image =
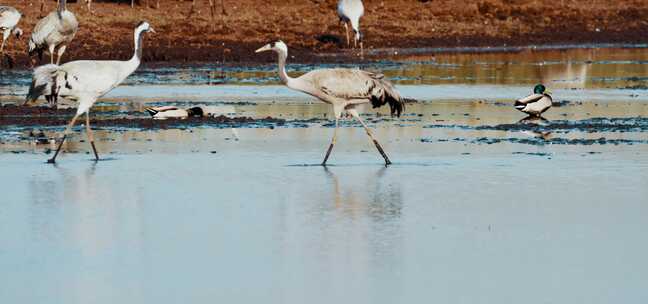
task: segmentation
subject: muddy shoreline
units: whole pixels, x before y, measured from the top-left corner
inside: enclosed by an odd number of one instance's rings
[[[244,117],[229,117],[222,115],[211,117],[192,117],[185,119],[175,119],[155,120],[143,112],[124,112],[117,115],[91,116],[91,123],[92,127],[107,128],[152,129],[179,129],[200,126],[208,126],[218,128],[241,127],[263,127],[272,128],[289,124],[294,127],[311,122],[323,122],[324,120],[315,119],[307,120],[288,120],[271,117],[260,118]],[[37,129],[66,126],[75,114],[77,109],[56,109],[40,106],[26,106],[5,105],[0,107],[0,127],[11,127],[21,129],[33,128]]]

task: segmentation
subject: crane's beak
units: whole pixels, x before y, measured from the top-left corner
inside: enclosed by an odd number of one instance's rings
[[[268,44],[256,50],[255,53],[258,53],[266,51],[272,50],[272,48],[270,44]]]
[[[156,32],[153,27],[150,27],[149,30],[150,33],[156,34]]]

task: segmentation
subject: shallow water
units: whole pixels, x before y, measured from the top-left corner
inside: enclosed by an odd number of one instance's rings
[[[648,245],[641,241],[647,227],[648,167],[648,91],[644,88],[648,58],[642,50],[582,50],[511,53],[439,55],[432,59],[407,57],[382,65],[390,77],[396,77],[405,95],[422,101],[410,104],[401,119],[390,119],[386,110],[366,110],[363,116],[395,164],[387,168],[358,123],[344,119],[328,168],[318,166],[333,133],[328,106],[274,84],[272,67],[227,72],[231,79],[257,78],[246,86],[239,81],[212,87],[203,78],[214,70],[206,66],[181,79],[177,73],[183,68],[169,68],[161,73],[145,69],[92,108],[96,118],[139,117],[145,104],[206,105],[223,108],[227,115],[282,118],[286,123],[245,123],[234,126],[209,124],[168,129],[141,129],[125,126],[96,128],[97,147],[104,160],[94,163],[80,125],[54,167],[45,163],[63,126],[4,126],[0,131],[0,179],[4,184],[0,210],[0,296],[6,303],[336,303],[645,303]],[[528,93],[533,82],[553,83],[556,105],[545,114],[546,120],[529,120],[511,107],[511,100]],[[0,101],[19,101],[27,74],[0,71]],[[557,80],[574,79],[567,71],[580,65],[588,67],[577,83]],[[45,145],[29,134],[43,130]],[[429,75],[416,82],[411,75]],[[309,66],[292,66],[307,71]]]

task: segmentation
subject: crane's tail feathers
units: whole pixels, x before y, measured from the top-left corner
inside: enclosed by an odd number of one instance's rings
[[[381,84],[373,89],[379,89],[373,92],[371,102],[374,108],[389,104],[392,117],[393,116],[400,117],[401,113],[405,110],[405,103],[404,99],[400,96],[399,92],[395,89],[391,83],[382,79],[376,79]]]
[[[23,105],[30,103],[34,101],[39,97],[43,95],[52,96],[56,97],[56,92],[54,92],[57,84],[55,84],[57,72],[59,71],[59,66],[52,64],[47,64],[34,69],[32,80],[29,90]]]

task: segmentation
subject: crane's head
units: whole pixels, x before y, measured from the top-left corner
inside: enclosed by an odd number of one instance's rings
[[[258,53],[272,50],[278,53],[282,53],[287,54],[288,52],[288,48],[287,46],[283,41],[279,40],[280,41],[270,43],[256,50],[256,53]]]
[[[17,27],[13,30],[13,33],[17,39],[20,39],[22,37],[23,33],[22,29],[21,29]]]
[[[136,29],[139,31],[143,32],[147,32],[156,33],[155,31],[147,21],[142,21],[137,25]]]

